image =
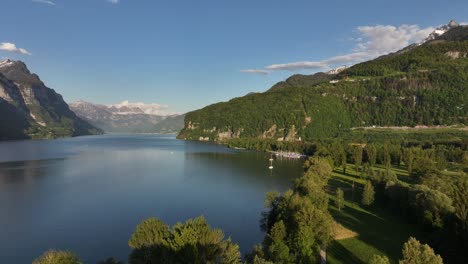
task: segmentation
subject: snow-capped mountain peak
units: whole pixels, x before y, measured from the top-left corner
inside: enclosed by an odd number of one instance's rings
[[[338,67],[330,70],[326,72],[326,74],[331,75],[337,74],[344,70],[348,68],[346,65],[345,65]]]
[[[0,61],[0,68],[4,68],[7,67],[12,66],[15,62],[9,59],[5,59],[5,60]]]
[[[421,44],[433,40],[442,35],[452,28],[457,27],[460,25],[454,20],[452,20],[446,25],[444,25],[437,28],[431,33],[429,35],[425,40],[420,43]]]

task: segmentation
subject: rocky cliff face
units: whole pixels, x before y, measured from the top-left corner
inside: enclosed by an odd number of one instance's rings
[[[0,121],[2,124],[0,131],[0,139],[33,138],[49,138],[84,135],[100,133],[100,130],[94,127],[74,114],[63,100],[62,96],[46,86],[36,74],[31,73],[23,62],[8,60],[0,61]]]

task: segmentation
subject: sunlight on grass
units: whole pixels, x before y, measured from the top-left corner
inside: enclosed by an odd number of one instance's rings
[[[332,177],[328,182],[327,191],[330,196],[329,210],[337,223],[341,225],[344,229],[357,234],[357,236],[349,238],[334,241],[327,250],[327,261],[330,263],[368,263],[374,254],[385,255],[389,257],[391,263],[396,263],[400,257],[402,244],[407,240],[409,236],[414,236],[419,233],[418,228],[410,225],[384,208],[376,204],[370,207],[364,207],[360,205],[362,185],[366,180],[359,177],[359,173],[354,170],[354,166],[348,165],[345,175],[340,167],[334,171]],[[335,193],[337,188],[341,188],[344,192],[345,202],[345,208],[340,211],[335,207]],[[404,175],[408,175],[402,168],[391,168],[397,173]],[[353,180],[354,182],[354,194],[353,191]]]

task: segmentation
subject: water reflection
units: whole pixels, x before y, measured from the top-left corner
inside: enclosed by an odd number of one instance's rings
[[[268,170],[268,154],[228,149],[218,145],[180,141],[173,138],[153,135],[106,135],[47,141],[23,141],[0,143],[0,263],[31,263],[32,259],[49,248],[69,249],[78,253],[87,264],[113,255],[126,261],[129,251],[127,242],[136,225],[143,219],[152,216],[158,217],[171,225],[195,216],[204,215],[212,226],[221,228],[239,244],[244,253],[263,238],[258,223],[263,206],[264,193],[270,190],[283,190],[289,187],[293,179],[301,174],[301,165],[299,161],[274,161],[275,170]]]

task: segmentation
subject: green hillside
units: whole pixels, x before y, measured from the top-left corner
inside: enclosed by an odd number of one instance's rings
[[[179,138],[197,140],[221,140],[238,137],[245,138],[268,138],[291,141],[296,140],[304,140],[322,137],[332,137],[353,127],[378,126],[392,126],[441,125],[466,124],[468,115],[465,103],[468,95],[468,27],[461,26],[451,30],[437,39],[424,44],[353,66],[336,75],[326,76],[322,73],[309,76],[295,75],[283,82],[278,83],[265,93],[257,93],[234,99],[228,102],[218,103],[186,114],[184,129],[179,133]]]

